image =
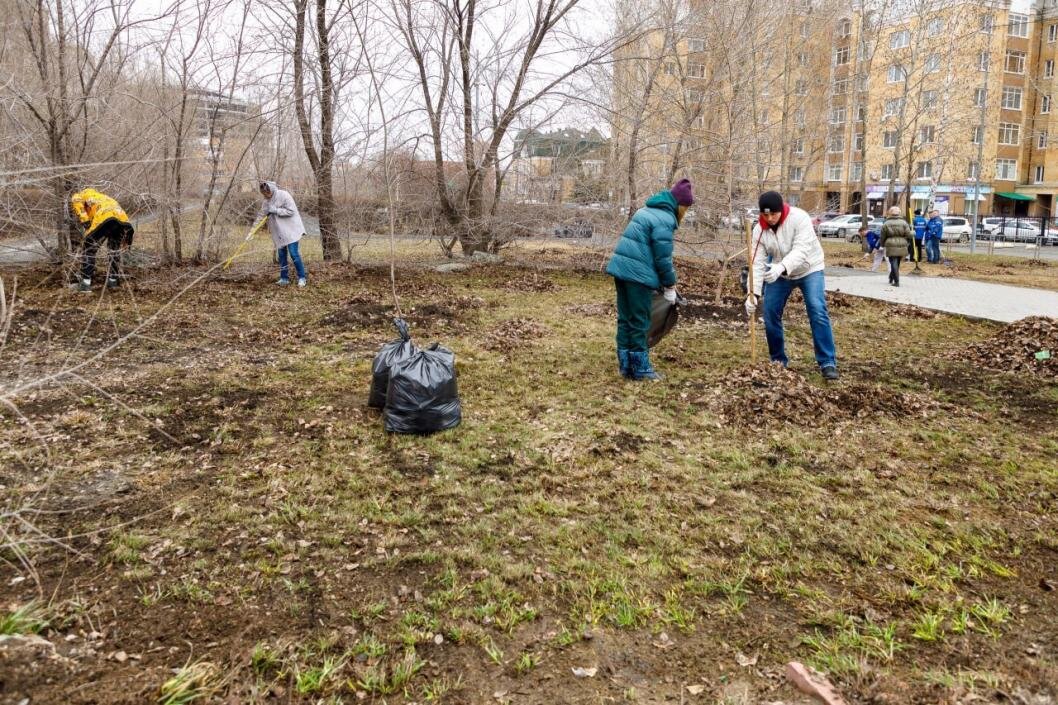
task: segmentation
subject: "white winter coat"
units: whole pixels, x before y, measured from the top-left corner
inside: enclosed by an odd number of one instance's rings
[[[271,193],[271,198],[263,199],[258,218],[268,215],[268,229],[277,250],[300,240],[304,234],[305,230],[302,220],[294,200],[289,192],[280,189],[275,182],[265,181]]]
[[[767,268],[769,257],[772,263],[782,263],[787,271],[783,278],[795,280],[824,269],[824,253],[813,226],[810,216],[804,210],[791,206],[789,213],[778,229],[774,231],[769,227],[762,229],[759,221],[754,227],[752,235],[753,269],[753,281],[754,293],[759,296],[762,290],[764,274]]]

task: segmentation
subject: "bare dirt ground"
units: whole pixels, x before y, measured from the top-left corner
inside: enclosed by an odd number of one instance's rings
[[[417,342],[439,341],[456,352],[464,416],[461,427],[427,438],[387,436],[366,402],[372,356],[394,333],[386,267],[313,266],[307,290],[273,287],[273,271],[253,266],[191,284],[201,270],[142,270],[119,292],[75,295],[44,270],[24,270],[0,373],[0,517],[0,703],[250,702],[527,703],[804,703],[782,676],[784,663],[800,659],[828,674],[850,703],[1053,703],[1058,695],[1058,383],[1028,366],[1024,331],[837,296],[830,298],[844,379],[825,387],[816,371],[801,300],[791,300],[787,323],[791,370],[751,364],[734,276],[716,304],[716,266],[680,262],[681,292],[691,300],[677,329],[653,353],[666,382],[634,385],[618,378],[613,351],[613,288],[597,254],[554,248],[449,275],[410,265],[399,271],[400,301]]]

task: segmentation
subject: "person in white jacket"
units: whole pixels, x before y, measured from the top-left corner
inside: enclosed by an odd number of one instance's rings
[[[298,277],[298,287],[307,286],[307,275],[299,251],[299,243],[304,234],[304,225],[294,200],[289,192],[278,188],[274,181],[264,181],[259,184],[259,191],[264,198],[257,218],[268,217],[268,229],[278,253],[280,276],[276,283],[281,286],[289,285],[288,270],[288,254],[293,261]]]
[[[782,318],[787,300],[794,289],[801,289],[812,331],[816,359],[825,380],[838,380],[835,343],[825,296],[824,267],[824,254],[808,213],[784,203],[781,194],[770,190],[759,197],[760,218],[753,230],[750,255],[753,269],[753,291],[749,292],[745,304],[748,315],[753,316],[763,289],[763,312],[766,336],[771,360],[787,366]]]

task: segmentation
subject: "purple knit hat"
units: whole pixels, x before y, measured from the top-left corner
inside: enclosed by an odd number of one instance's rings
[[[670,190],[678,205],[690,207],[694,202],[694,198],[692,190],[692,182],[685,178],[678,181]]]

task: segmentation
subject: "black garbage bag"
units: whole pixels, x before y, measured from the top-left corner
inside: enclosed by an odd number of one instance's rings
[[[383,418],[386,431],[407,434],[427,434],[455,427],[461,422],[461,406],[456,383],[455,357],[453,352],[436,343],[426,350],[420,350],[391,368]]]
[[[368,403],[369,407],[381,409],[385,406],[390,373],[393,366],[408,359],[420,350],[411,340],[407,324],[402,319],[396,318],[394,324],[400,334],[399,338],[383,345],[381,349],[374,359],[372,367],[372,379]]]
[[[665,300],[661,293],[655,292],[652,301],[651,323],[647,338],[648,347],[653,348],[674,329],[678,321],[679,307],[687,303],[683,296],[678,296],[676,303],[672,304]]]

